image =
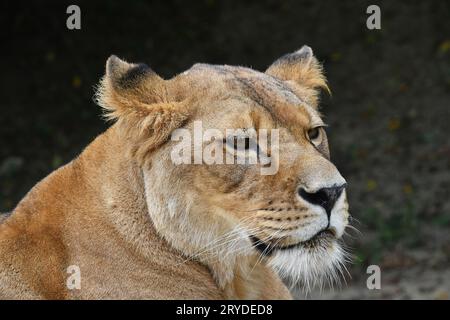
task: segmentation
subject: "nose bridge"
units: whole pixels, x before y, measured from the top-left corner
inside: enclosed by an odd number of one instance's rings
[[[299,174],[299,185],[306,191],[312,193],[319,191],[321,189],[332,188],[346,184],[346,180],[342,176],[334,164],[327,159],[319,155],[312,155],[314,156],[303,157],[299,159],[301,166]]]

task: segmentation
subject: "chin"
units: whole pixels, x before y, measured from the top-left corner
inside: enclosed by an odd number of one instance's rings
[[[269,265],[278,272],[281,277],[286,281],[291,284],[291,288],[300,287],[306,293],[316,286],[322,288],[325,283],[331,286],[335,284],[340,284],[343,279],[345,282],[344,272],[348,272],[344,264],[349,260],[348,255],[341,246],[336,238],[330,237],[322,237],[310,242],[299,244],[299,245],[280,250],[274,250],[269,261]]]

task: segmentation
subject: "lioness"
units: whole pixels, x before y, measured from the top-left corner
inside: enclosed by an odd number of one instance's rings
[[[349,214],[345,190],[346,182],[330,160],[327,139],[318,109],[319,88],[327,88],[321,68],[309,47],[305,46],[299,50],[278,59],[263,73],[248,68],[199,64],[171,79],[165,81],[144,64],[131,64],[111,55],[106,64],[106,74],[98,86],[97,101],[115,123],[88,146],[77,158],[52,173],[36,185],[0,225],[0,297],[7,299],[288,299],[292,296],[280,277],[288,277],[307,286],[325,277],[332,277],[344,261],[345,255],[338,242],[347,224]],[[279,130],[279,142],[276,150],[252,150],[271,154],[271,162],[277,162],[276,174],[262,175],[259,168],[268,164],[174,164],[170,154],[176,143],[170,134],[179,127],[192,131],[194,121],[201,121],[203,127],[223,131],[230,129]],[[246,150],[252,137],[243,136]]]

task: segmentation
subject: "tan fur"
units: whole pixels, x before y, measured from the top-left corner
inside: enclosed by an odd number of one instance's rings
[[[241,67],[198,65],[170,80],[163,80],[146,66],[127,63],[113,56],[108,60],[106,74],[99,87],[97,99],[106,112],[106,117],[117,122],[96,139],[74,160],[51,174],[36,185],[17,206],[12,215],[0,224],[0,298],[9,299],[238,299],[291,299],[289,291],[268,263],[252,246],[248,237],[232,239],[247,249],[240,250],[224,241],[208,251],[212,243],[241,223],[246,227],[257,227],[255,235],[270,242],[274,230],[302,230],[301,223],[318,216],[295,197],[297,185],[303,181],[332,181],[338,173],[328,159],[328,146],[325,138],[315,150],[303,136],[313,121],[321,120],[317,112],[317,88],[326,86],[320,68],[310,52],[302,52],[302,58],[276,62],[265,74]],[[193,120],[202,120],[206,128],[226,129],[254,126],[258,128],[281,128],[280,172],[272,176],[257,175],[255,169],[220,165],[173,165],[169,156],[174,142],[168,141],[173,130],[181,127],[192,129]],[[79,266],[81,273],[81,289],[68,289],[66,282],[68,277],[67,268],[72,265]],[[285,235],[278,239],[278,245],[286,246],[298,242],[294,235]]]
[[[7,213],[1,213],[0,211],[0,223],[4,221],[2,220],[6,220],[6,218],[7,218],[9,214]]]

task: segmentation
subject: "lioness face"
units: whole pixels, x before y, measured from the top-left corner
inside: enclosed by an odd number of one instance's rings
[[[150,215],[159,231],[175,246],[188,248],[193,257],[206,261],[213,256],[225,263],[232,257],[257,255],[263,263],[267,263],[284,275],[308,285],[324,277],[333,277],[345,258],[338,241],[347,225],[349,215],[345,188],[347,183],[330,160],[325,125],[317,109],[317,88],[325,84],[320,68],[308,46],[279,59],[264,73],[245,68],[228,66],[196,65],[176,78],[167,86],[179,100],[188,101],[183,108],[187,115],[172,133],[182,128],[192,136],[191,163],[173,163],[173,151],[181,139],[170,139],[152,153],[150,164],[144,166],[145,187]],[[253,153],[259,159],[263,155],[271,161],[252,163],[246,161],[238,163],[196,163],[194,148],[200,146],[203,152],[223,150],[221,157],[237,157],[237,140],[241,140],[246,159]],[[194,142],[198,123],[204,131],[215,130],[221,138],[210,139]],[[264,130],[269,136],[263,147],[258,135]],[[229,131],[239,133],[230,138]],[[277,140],[272,134],[277,131]],[[264,169],[272,169],[263,174]]]
[[[258,132],[265,128],[268,133],[277,128],[279,133],[278,147],[272,142],[267,150],[248,150],[248,156],[252,151],[270,153],[271,162],[268,166],[279,169],[271,174],[262,174],[262,164],[219,164],[185,165],[174,169],[174,174],[181,179],[186,179],[186,187],[191,190],[190,201],[198,212],[211,212],[230,222],[231,231],[238,227],[249,248],[243,252],[254,251],[269,259],[273,266],[294,277],[308,277],[309,272],[322,272],[334,268],[333,264],[339,263],[342,253],[336,240],[343,234],[348,218],[348,208],[345,191],[346,182],[330,160],[325,125],[316,109],[295,93],[283,82],[269,75],[238,67],[215,67],[200,65],[189,71],[190,76],[199,77],[198,81],[207,81],[206,74],[218,82],[207,88],[211,99],[200,99],[196,117],[185,126],[194,134],[193,121],[201,121],[204,130],[217,128],[229,142],[226,131],[243,132],[243,136],[249,149],[253,138],[259,145],[258,136],[246,135],[246,132]],[[224,142],[224,156],[238,146],[237,142],[232,146]],[[208,145],[217,141],[205,141],[202,150],[207,150]]]

